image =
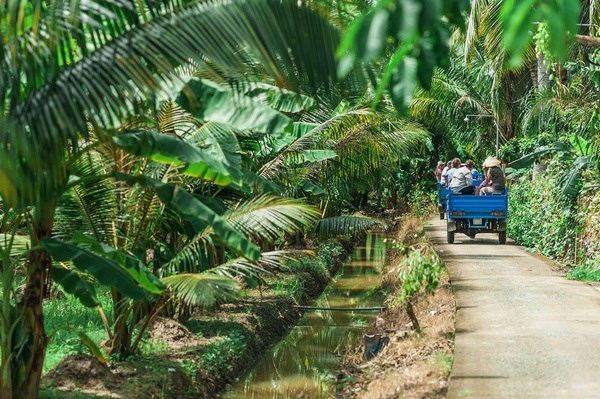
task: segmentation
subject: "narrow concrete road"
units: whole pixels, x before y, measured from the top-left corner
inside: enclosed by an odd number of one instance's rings
[[[457,305],[455,357],[447,398],[600,398],[600,290],[584,283],[569,280],[553,270],[550,263],[509,241],[506,245],[498,245],[497,234],[481,234],[474,241],[462,234],[457,234],[454,245],[446,244],[446,220],[433,220],[426,225],[426,230],[449,271]]]

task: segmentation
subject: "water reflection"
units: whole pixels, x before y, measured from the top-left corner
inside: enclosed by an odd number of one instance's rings
[[[353,345],[362,337],[364,330],[376,316],[377,312],[319,311],[308,311],[287,336],[259,360],[252,371],[238,382],[224,397],[228,399],[251,399],[326,398],[332,392],[335,379],[333,374],[338,367],[340,359],[340,351],[347,345]],[[382,299],[376,289],[379,281],[378,277],[384,262],[385,248],[382,235],[377,234],[367,235],[364,245],[356,247],[350,259],[345,263],[339,276],[325,291],[313,305],[320,307],[364,307],[381,306]]]

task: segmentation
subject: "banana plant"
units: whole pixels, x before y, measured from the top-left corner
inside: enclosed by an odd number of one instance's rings
[[[113,128],[125,117],[135,113],[141,100],[157,98],[175,77],[175,67],[193,61],[205,66],[217,76],[243,78],[249,61],[262,65],[272,81],[295,91],[305,89],[313,93],[331,89],[340,83],[351,91],[362,90],[364,79],[359,72],[343,83],[337,77],[333,51],[339,42],[340,31],[314,11],[291,1],[227,2],[209,2],[126,0],[103,1],[99,0],[17,0],[0,3],[0,184],[0,193],[4,207],[27,217],[31,247],[24,260],[26,281],[23,298],[12,298],[4,303],[2,325],[2,379],[0,383],[0,396],[7,398],[36,398],[38,392],[47,339],[43,323],[43,300],[53,261],[41,243],[51,237],[59,199],[69,187],[69,158],[87,150],[80,142],[89,135],[88,125]],[[25,332],[22,350],[13,350],[12,335],[19,324]],[[316,51],[304,46],[305,41],[326,43]],[[164,196],[177,194],[168,186],[161,191]],[[303,40],[298,40],[297,26],[302,26]]]
[[[573,168],[570,168],[561,178],[559,182],[560,186],[560,193],[564,196],[572,199],[578,196],[581,186],[580,178],[583,171],[591,167],[596,161],[597,150],[594,144],[575,134],[571,134],[569,144],[557,143],[551,146],[544,146],[536,148],[535,150],[508,164],[508,167],[515,169],[521,169],[532,165],[539,158],[552,153],[560,153],[573,162]]]

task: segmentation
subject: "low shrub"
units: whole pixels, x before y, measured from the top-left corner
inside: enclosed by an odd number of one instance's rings
[[[520,176],[509,185],[509,216],[507,226],[507,232],[517,243],[537,250],[547,256],[569,266],[577,267],[568,274],[573,278],[600,281],[600,274],[595,266],[590,264],[600,255],[600,229],[597,225],[600,221],[600,192],[580,190],[578,197],[566,197],[560,193],[561,180],[571,166],[566,160],[555,157],[549,161],[546,173],[534,179],[530,172]]]

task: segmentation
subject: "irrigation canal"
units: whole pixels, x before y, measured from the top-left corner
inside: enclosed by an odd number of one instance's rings
[[[335,388],[335,374],[340,365],[340,352],[345,348],[360,344],[366,329],[379,312],[373,311],[357,311],[339,310],[343,308],[372,308],[381,306],[382,296],[378,291],[379,279],[385,256],[385,246],[383,234],[369,234],[363,244],[355,248],[353,253],[344,264],[339,274],[318,299],[310,305],[319,309],[307,310],[299,322],[286,337],[263,355],[248,374],[243,377],[224,395],[225,399],[309,399],[328,398]]]

